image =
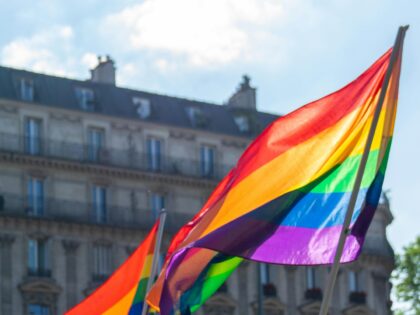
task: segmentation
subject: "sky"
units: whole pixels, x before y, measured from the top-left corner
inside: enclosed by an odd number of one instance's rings
[[[420,233],[419,215],[420,177],[420,108],[419,104],[420,74],[420,1],[360,0],[316,0],[146,0],[142,1],[124,0],[13,0],[0,0],[0,65],[80,79],[88,79],[90,69],[97,64],[97,56],[109,54],[117,64],[117,85],[153,92],[223,104],[235,90],[243,74],[248,74],[257,90],[258,110],[280,114],[284,114],[336,90],[355,78],[392,46],[399,25],[411,24],[405,42],[398,115],[393,145],[384,187],[389,193],[394,220],[388,230],[388,237],[397,253]]]

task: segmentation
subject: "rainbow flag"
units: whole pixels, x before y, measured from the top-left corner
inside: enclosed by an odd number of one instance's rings
[[[66,315],[124,315],[122,314],[136,315],[141,314],[146,293],[147,283],[151,273],[152,264],[157,231],[159,224],[158,220],[144,241],[124,263],[110,276],[108,280],[88,297],[80,303],[67,312]]]
[[[175,302],[180,298],[181,303],[213,263],[219,253],[270,263],[296,265],[315,265],[332,263],[355,179],[384,80],[385,74],[389,68],[391,49],[355,80],[336,92],[304,106],[272,123],[247,149],[202,210],[183,232],[182,238],[177,239],[171,254],[156,284],[147,297],[147,302],[163,315],[170,314]],[[372,219],[379,200],[391,144],[396,112],[402,53],[400,49],[396,63],[392,70],[391,80],[386,88],[386,96],[370,151],[350,228],[351,232],[347,238],[341,262],[350,262],[357,258],[361,250],[367,230]],[[187,314],[196,304],[184,305]],[[196,303],[200,297],[196,294]]]

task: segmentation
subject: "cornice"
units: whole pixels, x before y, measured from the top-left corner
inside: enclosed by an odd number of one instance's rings
[[[131,169],[119,168],[119,167],[88,164],[43,157],[1,152],[0,155],[0,161],[19,164],[23,164],[39,168],[43,168],[74,172],[89,173],[98,176],[103,176],[116,177],[144,181],[155,182],[160,184],[179,185],[184,185],[207,189],[211,189],[215,187],[216,181],[201,179],[185,176],[150,172]]]

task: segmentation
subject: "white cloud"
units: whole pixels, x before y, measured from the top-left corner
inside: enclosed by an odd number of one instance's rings
[[[261,40],[265,40],[270,37],[269,31],[271,23],[278,23],[284,17],[282,3],[274,0],[209,0],[205,1],[187,0],[145,0],[143,3],[127,7],[119,12],[106,17],[102,25],[104,33],[119,40],[126,49],[134,51],[150,51],[157,55],[170,53],[173,61],[175,57],[177,62],[184,61],[189,65],[201,67],[231,63],[235,61],[249,59],[257,56]],[[158,68],[164,71],[168,70],[169,60],[158,57],[155,63]]]
[[[80,75],[81,70],[81,66],[92,66],[92,55],[96,59],[95,55],[91,53],[86,53],[79,57],[80,53],[75,48],[73,28],[67,25],[57,25],[28,37],[23,37],[17,38],[6,44],[0,52],[0,61],[3,65],[19,68],[23,68],[38,72],[62,76],[73,76]]]
[[[98,56],[93,53],[87,52],[89,53],[85,53],[82,57],[82,59],[81,59],[83,64],[90,69],[94,68],[98,63]]]

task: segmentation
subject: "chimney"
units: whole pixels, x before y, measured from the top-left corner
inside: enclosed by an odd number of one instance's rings
[[[115,85],[115,78],[116,70],[114,62],[108,54],[104,59],[103,57],[98,55],[98,64],[94,69],[90,70],[91,72],[91,81],[94,82],[110,84]]]
[[[256,110],[256,88],[250,86],[250,77],[247,75],[243,75],[242,81],[236,91],[229,99],[227,105],[236,108],[241,108],[253,110]]]

